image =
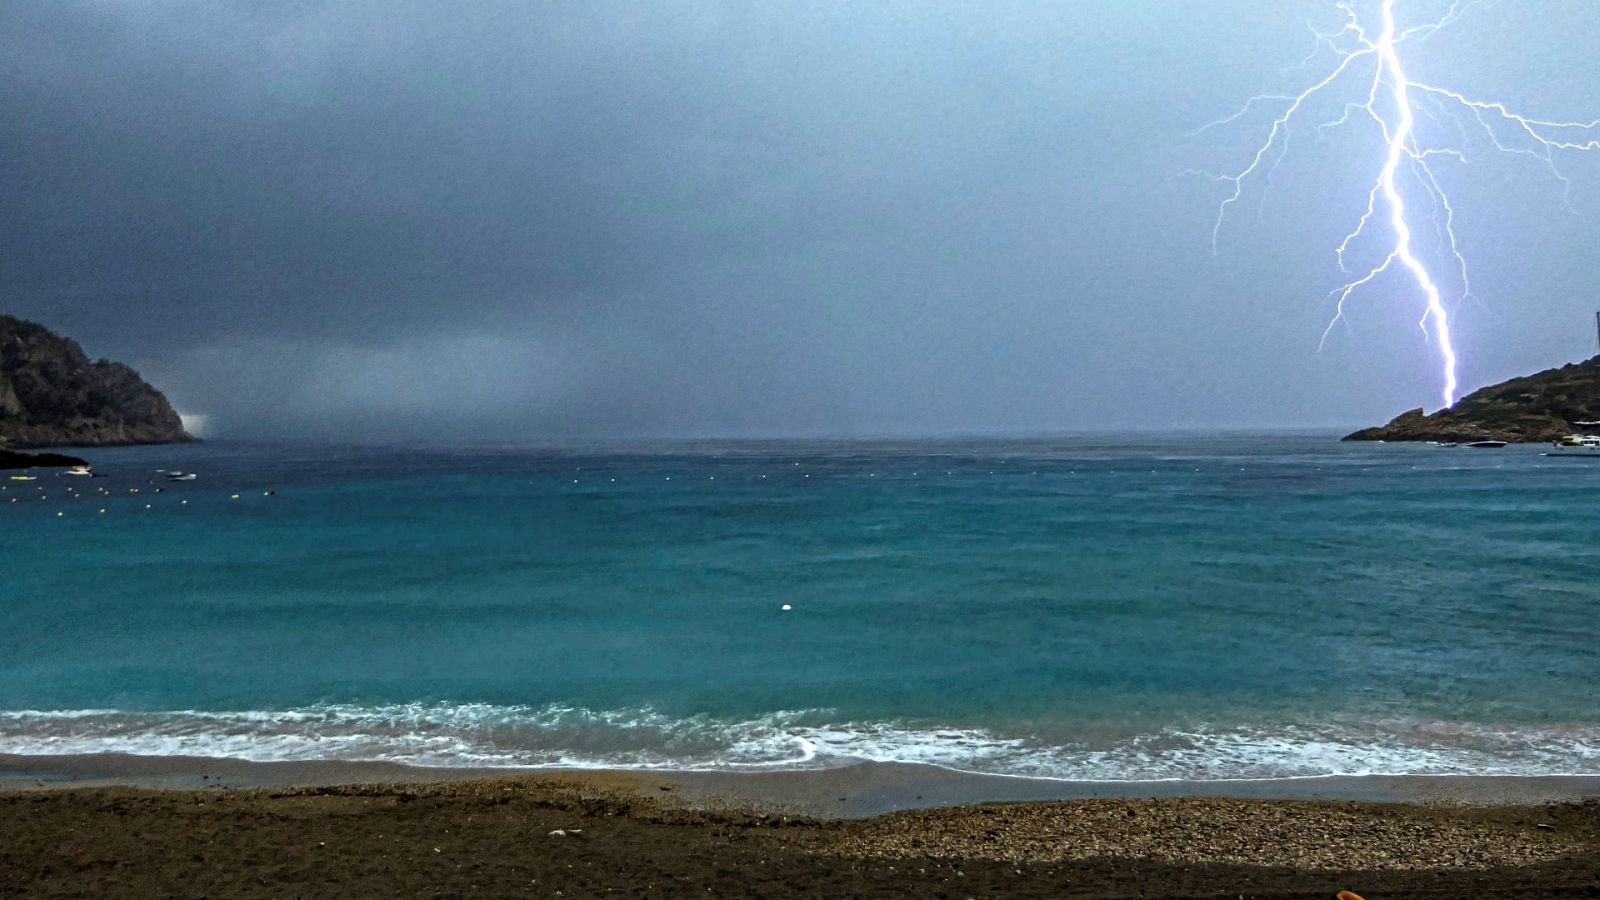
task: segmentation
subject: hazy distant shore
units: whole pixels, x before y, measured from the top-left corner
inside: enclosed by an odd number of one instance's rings
[[[1359,775],[1245,780],[1078,781],[977,774],[912,763],[865,763],[837,768],[757,771],[601,770],[597,769],[426,767],[384,762],[326,761],[256,762],[222,758],[112,754],[61,756],[0,754],[0,791],[91,787],[271,789],[358,784],[439,784],[522,777],[557,778],[644,778],[672,785],[680,797],[698,804],[760,809],[827,818],[863,817],[901,810],[981,803],[1126,798],[1223,797],[1275,800],[1339,800],[1406,803],[1523,804],[1576,801],[1600,795],[1600,776]]]

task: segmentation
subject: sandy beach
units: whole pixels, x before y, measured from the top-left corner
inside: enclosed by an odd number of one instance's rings
[[[1525,897],[1592,896],[1600,889],[1600,810],[1593,779],[1321,779],[1322,785],[1231,785],[1100,785],[1097,793],[1054,781],[1061,799],[1028,799],[1043,788],[1024,779],[982,779],[915,766],[875,765],[825,771],[757,774],[597,772],[490,773],[375,764],[277,763],[107,756],[64,759],[0,758],[0,896],[836,896],[1329,897],[1344,888],[1368,897],[1461,896]],[[995,781],[1014,782],[1012,794],[996,793]]]

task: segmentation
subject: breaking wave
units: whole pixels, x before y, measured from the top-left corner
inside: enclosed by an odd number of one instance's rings
[[[1302,726],[1172,729],[1128,737],[1055,739],[979,728],[947,728],[920,722],[833,722],[825,710],[784,711],[752,718],[672,717],[649,708],[598,711],[569,706],[528,707],[475,704],[414,703],[373,706],[325,704],[280,711],[163,711],[82,710],[0,712],[0,753],[34,755],[123,754],[216,757],[256,761],[314,760],[387,761],[438,767],[540,767],[745,770],[823,768],[865,761],[926,763],[969,772],[1091,781],[1204,780],[1383,774],[1546,775],[1600,774],[1600,727],[1507,727],[1431,722],[1389,721]]]

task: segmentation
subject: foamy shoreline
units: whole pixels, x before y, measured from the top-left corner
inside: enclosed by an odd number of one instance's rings
[[[1219,797],[1273,800],[1349,800],[1410,803],[1456,803],[1478,805],[1525,805],[1600,797],[1600,775],[1352,775],[1248,780],[1078,781],[967,773],[918,763],[864,763],[834,768],[743,772],[608,769],[423,767],[389,762],[327,761],[258,762],[207,757],[110,754],[62,756],[0,754],[0,792],[115,786],[177,790],[312,787],[351,784],[438,784],[535,776],[607,781],[619,779],[657,784],[696,806],[752,808],[831,818],[855,818],[899,810],[984,803],[1114,798]]]
[[[412,702],[380,705],[323,704],[279,710],[138,710],[86,709],[0,711],[0,755],[129,756],[219,758],[259,762],[382,761],[427,768],[763,772],[827,769],[865,762],[922,764],[960,772],[1033,779],[1092,782],[1247,781],[1371,774],[1505,776],[1600,774],[1600,726],[1569,725],[1528,726],[1335,716],[1319,723],[1168,726],[1108,737],[1094,723],[1014,728],[892,720],[840,720],[830,709],[782,710],[746,717],[672,716],[649,707],[593,709],[572,705],[500,706],[477,703]]]

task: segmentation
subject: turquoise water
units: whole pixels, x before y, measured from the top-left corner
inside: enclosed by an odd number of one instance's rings
[[[224,443],[92,451],[101,478],[0,482],[0,753],[190,753],[255,758],[393,759],[433,765],[821,766],[861,759],[922,760],[975,771],[1096,779],[1261,777],[1365,772],[1600,773],[1600,460],[1547,459],[1527,446],[1497,451],[1340,443],[1325,435],[1183,435],[976,441],[647,444],[576,451],[269,446]],[[169,483],[155,469],[197,471],[195,482]]]

